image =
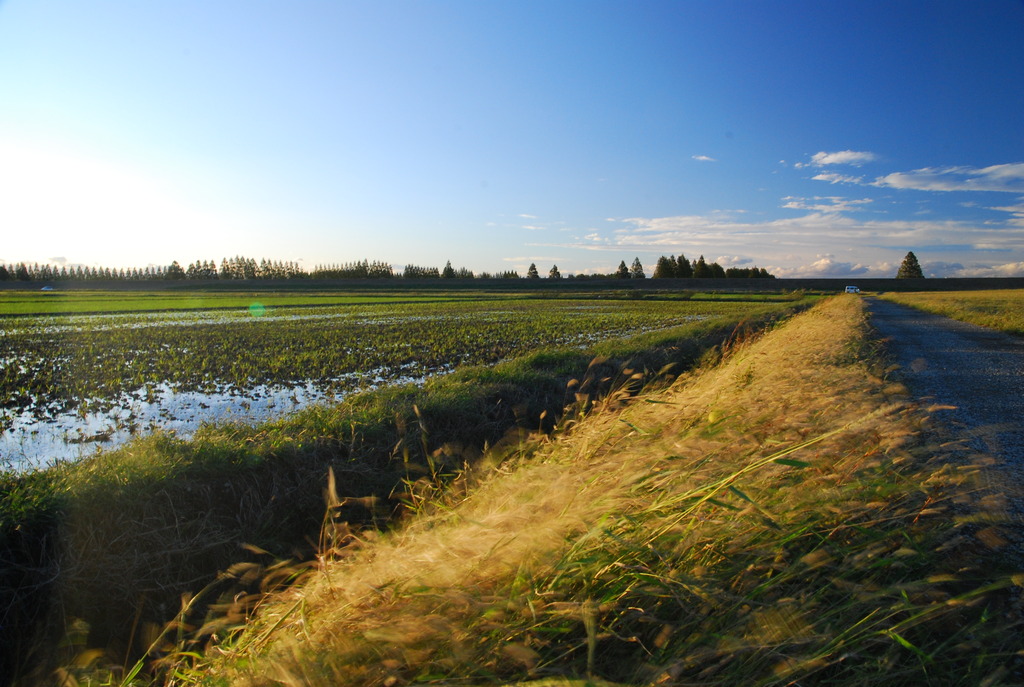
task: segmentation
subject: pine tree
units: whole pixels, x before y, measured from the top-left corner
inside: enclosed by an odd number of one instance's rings
[[[656,279],[676,277],[676,263],[674,257],[670,258],[664,256],[660,256],[657,262],[652,278]]]
[[[912,251],[907,253],[900,267],[896,276],[897,279],[916,278],[924,278],[924,274],[915,254]]]
[[[614,274],[614,278],[624,279],[630,277],[630,273],[623,259]]]
[[[532,262],[528,269],[527,274],[527,279],[539,279],[539,274],[535,264]]]
[[[709,278],[712,276],[711,271],[705,260],[704,256],[702,254],[693,266],[693,272],[692,276],[695,278]]]
[[[685,257],[685,255],[681,254],[676,260],[676,276],[680,278],[689,278],[693,277],[693,268],[690,262]]]
[[[549,272],[548,279],[561,279],[561,275],[557,267],[557,265],[553,265]]]
[[[635,257],[630,269],[630,277],[636,279],[642,279],[646,277],[643,267],[638,257]]]
[[[182,269],[177,261],[172,261],[171,265],[167,269],[165,273],[165,279],[181,279],[185,278],[185,271]]]
[[[441,274],[441,278],[451,279],[455,278],[456,274],[454,269],[451,264],[450,259],[446,264]]]

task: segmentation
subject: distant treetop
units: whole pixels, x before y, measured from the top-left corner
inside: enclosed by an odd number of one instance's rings
[[[916,256],[912,251],[908,252],[899,268],[896,279],[914,278],[924,278],[924,274]]]

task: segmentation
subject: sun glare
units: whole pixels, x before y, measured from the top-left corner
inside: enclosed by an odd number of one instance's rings
[[[56,253],[81,262],[97,261],[107,265],[130,262],[142,252],[140,248],[166,243],[172,246],[190,234],[197,238],[212,228],[209,220],[177,196],[172,185],[158,181],[146,173],[116,163],[67,152],[0,142],[0,226],[5,227],[5,239],[0,261],[41,261],[50,257],[37,254],[43,236]]]

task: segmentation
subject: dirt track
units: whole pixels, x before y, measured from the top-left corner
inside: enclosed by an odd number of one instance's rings
[[[955,410],[941,412],[951,425],[974,437],[975,446],[1004,461],[1009,468],[1024,475],[1024,339],[877,299],[867,299],[872,325],[887,342],[888,348],[900,366],[899,377],[914,394],[931,402],[956,406]]]
[[[1024,339],[877,299],[867,299],[872,325],[885,340],[889,351],[900,368],[896,375],[923,404],[953,405],[956,409],[939,411],[937,417],[946,421],[959,436],[969,438],[969,448],[995,457],[999,464],[987,473],[989,488],[1008,497],[1007,522],[1011,545],[1000,550],[1019,569],[1024,570]]]

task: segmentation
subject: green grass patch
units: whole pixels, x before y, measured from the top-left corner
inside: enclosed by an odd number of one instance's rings
[[[329,291],[277,292],[276,291],[156,291],[152,292],[128,291],[52,291],[46,292],[0,291],[0,315],[40,315],[89,314],[234,309],[247,311],[255,306],[266,308],[314,306],[385,304],[400,302],[425,303],[463,299],[477,300],[487,298],[487,294],[443,293],[424,295],[407,292],[384,292],[360,293]]]
[[[804,294],[762,293],[717,293],[713,292],[620,290],[612,289],[566,292],[550,289],[535,291],[523,290],[465,289],[455,290],[406,288],[361,290],[355,289],[320,289],[308,286],[302,289],[278,290],[271,288],[240,291],[225,289],[191,289],[150,291],[131,289],[113,291],[69,290],[38,291],[16,290],[0,290],[0,316],[14,316],[135,313],[174,311],[237,309],[247,311],[254,306],[266,308],[439,302],[529,298],[552,299],[588,299],[592,298],[660,300],[688,300],[730,302],[782,302],[799,300]]]

